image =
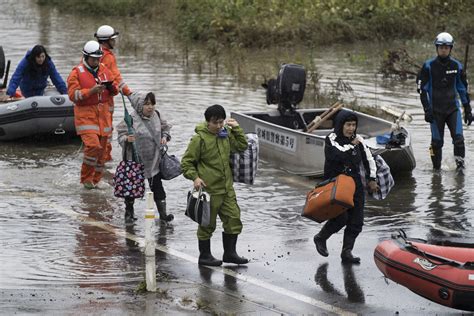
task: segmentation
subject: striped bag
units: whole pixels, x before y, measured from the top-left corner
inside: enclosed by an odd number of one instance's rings
[[[371,197],[377,200],[382,200],[386,198],[391,190],[395,184],[395,182],[390,172],[390,168],[385,161],[380,155],[375,155],[374,157],[377,169],[376,173],[377,183],[380,189],[376,192],[368,193],[369,197]],[[360,165],[360,174],[363,185],[365,189],[367,187],[366,172],[364,167],[362,163]]]
[[[231,154],[230,159],[230,163],[234,182],[237,182],[249,184],[253,184],[256,176],[258,165],[259,147],[258,138],[257,134],[253,133],[247,133],[246,136],[248,141],[248,145],[247,149],[241,152]]]

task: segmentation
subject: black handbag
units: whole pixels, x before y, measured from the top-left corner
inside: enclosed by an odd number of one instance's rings
[[[187,216],[200,225],[206,227],[210,225],[210,197],[208,193],[202,191],[202,189],[196,190],[194,188],[188,192],[187,203],[185,214]]]
[[[162,180],[170,180],[182,174],[180,162],[178,158],[174,155],[168,155],[167,151],[169,146],[163,144],[160,149],[161,153],[161,159],[159,165],[160,172]]]

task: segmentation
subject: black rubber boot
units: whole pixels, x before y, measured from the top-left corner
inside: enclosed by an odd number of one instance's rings
[[[316,249],[321,256],[326,257],[329,255],[327,248],[326,242],[332,234],[340,230],[341,226],[331,220],[330,220],[323,226],[319,233],[314,236],[313,240],[315,244],[316,248]]]
[[[341,254],[341,257],[342,263],[353,264],[360,264],[360,258],[358,257],[353,256],[352,252],[355,242],[357,236],[347,235],[345,232],[343,239],[343,246]]]
[[[319,233],[314,236],[313,240],[315,244],[317,252],[322,256],[327,257],[329,255],[326,244],[327,238],[323,238],[319,235],[321,234]]]
[[[156,203],[160,218],[160,220],[167,222],[173,221],[174,217],[172,214],[167,214],[166,201],[167,200],[158,200],[160,201],[156,201]]]
[[[236,234],[227,234],[223,232],[222,234],[223,238],[223,248],[224,246],[223,262],[229,263],[242,264],[246,264],[250,261],[244,257],[240,257],[236,252],[236,244],[238,235]]]
[[[210,266],[218,266],[222,265],[222,261],[217,259],[212,256],[210,248],[210,239],[208,240],[198,240],[199,244],[199,248],[200,254],[198,262],[199,265]]]
[[[465,167],[464,158],[459,156],[454,156],[456,164],[456,169],[459,170],[463,170]]]
[[[442,149],[438,147],[436,147],[432,145],[430,148],[430,154],[434,170],[439,170],[441,169],[442,155]]]
[[[137,220],[137,219],[134,214],[134,199],[125,198],[125,221],[128,222],[132,222]]]

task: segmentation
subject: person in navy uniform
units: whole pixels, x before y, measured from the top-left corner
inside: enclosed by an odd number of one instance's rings
[[[457,169],[464,169],[465,146],[463,134],[461,104],[464,109],[464,121],[468,126],[473,122],[472,113],[465,70],[460,62],[450,56],[454,43],[452,35],[445,32],[438,34],[434,42],[437,53],[437,57],[427,60],[423,65],[420,71],[418,81],[418,90],[425,115],[425,121],[430,124],[432,138],[431,139],[430,152],[434,170],[439,170],[441,167],[442,155],[442,149],[444,142],[444,126],[448,126],[453,142],[455,160]]]

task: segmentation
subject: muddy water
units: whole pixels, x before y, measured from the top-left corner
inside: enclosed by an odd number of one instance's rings
[[[111,186],[89,192],[84,191],[79,184],[79,171],[81,162],[80,141],[66,144],[29,142],[0,144],[0,222],[1,264],[0,283],[3,289],[39,288],[53,285],[67,287],[97,287],[114,290],[132,289],[142,278],[143,262],[137,245],[103,228],[89,224],[87,217],[123,229],[123,202],[113,197]],[[154,91],[157,95],[160,113],[173,124],[170,151],[181,157],[198,121],[202,121],[205,107],[219,102],[229,111],[262,110],[266,108],[264,91],[256,85],[242,82],[222,71],[217,77],[208,67],[186,67],[182,46],[168,36],[169,32],[155,23],[122,19],[97,19],[60,15],[56,11],[37,7],[33,1],[10,2],[0,10],[0,38],[5,53],[12,62],[12,72],[28,48],[40,43],[46,46],[64,79],[80,58],[82,45],[91,38],[98,25],[109,23],[121,31],[117,52],[119,64],[126,82],[134,90]],[[409,235],[422,238],[461,237],[473,240],[474,202],[472,197],[474,144],[471,127],[465,129],[467,150],[467,169],[464,175],[458,175],[454,170],[451,145],[447,134],[442,172],[433,174],[428,154],[429,130],[424,121],[413,82],[385,81],[375,74],[384,46],[360,46],[338,46],[317,50],[315,62],[322,76],[322,87],[330,90],[338,78],[343,78],[355,90],[344,97],[355,99],[362,103],[379,106],[388,105],[409,112],[414,121],[404,123],[411,132],[417,165],[412,174],[396,177],[396,186],[387,200],[381,202],[367,201],[366,224],[360,247],[367,263],[363,271],[374,269],[371,259],[373,247],[380,238],[388,237],[396,228],[404,228]],[[236,185],[244,226],[240,247],[253,261],[256,274],[275,279],[276,284],[285,284],[286,269],[291,269],[291,254],[308,260],[307,252],[313,254],[312,236],[319,226],[299,217],[306,190],[314,184],[314,180],[289,175],[268,163],[262,161],[255,186]],[[195,225],[184,216],[185,196],[192,183],[180,177],[166,183],[168,207],[176,218],[171,227],[159,227],[157,241],[197,257]],[[291,282],[302,284],[304,289],[314,287],[314,280],[301,273],[294,273]],[[113,162],[108,165],[109,174],[104,179],[110,183],[111,175],[120,159],[120,148],[114,144]],[[125,230],[143,237],[143,218]],[[122,99],[116,98],[115,124],[123,118]],[[267,53],[254,52],[253,61],[268,63]],[[351,62],[348,52],[365,57],[363,61]],[[381,302],[369,294],[365,301],[376,306]],[[144,201],[137,201],[136,206],[139,215],[143,215]],[[330,243],[330,248],[337,252],[339,237]],[[419,50],[429,56],[431,48],[419,46]],[[214,247],[220,249],[220,229]],[[310,272],[314,274],[314,261],[309,260]],[[191,49],[191,56],[205,53]]]

